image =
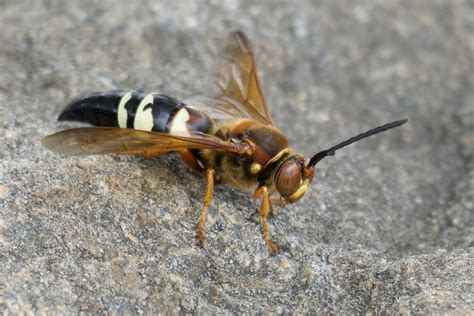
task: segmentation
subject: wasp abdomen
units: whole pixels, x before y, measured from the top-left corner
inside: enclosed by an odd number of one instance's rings
[[[135,91],[131,92],[117,91],[95,93],[72,102],[68,106],[61,114],[58,119],[60,121],[76,121],[88,123],[97,126],[117,127],[124,128],[130,128],[147,131],[184,134],[194,131],[208,133],[212,125],[208,116],[201,112],[187,106],[175,99],[164,95]]]
[[[63,111],[58,118],[58,121],[72,121],[85,122],[94,125],[99,126],[118,127],[118,124],[116,116],[117,110],[117,106],[123,96],[126,93],[122,91],[111,91],[109,92],[94,93],[82,98],[76,100],[70,103]]]

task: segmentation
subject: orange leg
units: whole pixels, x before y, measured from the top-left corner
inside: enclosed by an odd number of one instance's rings
[[[273,217],[275,214],[273,204],[273,202],[271,198],[269,200],[269,216]]]
[[[204,204],[203,208],[201,212],[200,219],[198,226],[197,233],[198,245],[202,247],[204,238],[204,227],[206,219],[207,213],[208,208],[212,201],[213,197],[215,170],[213,169],[207,169],[206,172],[207,187],[206,192],[204,198]]]
[[[283,206],[287,204],[287,202],[281,197],[270,197],[270,202],[274,205]]]
[[[270,216],[274,216],[275,215],[274,208],[273,206],[275,205],[279,206],[283,206],[287,204],[287,202],[281,197],[269,197],[270,215]]]
[[[274,216],[275,214],[275,209],[272,207],[275,205],[281,206],[285,206],[288,202],[280,196],[279,197],[271,196],[269,197],[268,198],[268,204],[270,207],[270,216]]]
[[[269,199],[268,194],[268,190],[266,186],[262,186],[255,191],[254,196],[255,197],[262,197],[262,202],[260,210],[260,214],[262,219],[262,231],[263,237],[267,244],[272,254],[276,253],[278,248],[277,247],[275,243],[270,239],[270,235],[269,235],[267,218],[268,214]]]
[[[201,168],[196,158],[191,152],[189,149],[184,149],[180,151],[180,155],[184,162],[194,170],[200,173],[203,171],[203,168]]]

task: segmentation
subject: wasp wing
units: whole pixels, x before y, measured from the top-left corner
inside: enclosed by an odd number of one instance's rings
[[[118,154],[140,154],[153,156],[154,154],[181,150],[186,148],[191,149],[206,149],[224,150],[230,152],[238,152],[238,146],[234,143],[223,141],[218,138],[207,134],[194,136],[182,136],[128,129],[101,127],[85,127],[65,130],[45,137],[42,141],[42,145],[55,152],[70,155]]]
[[[211,117],[218,119],[222,118],[243,117],[249,117],[265,124],[273,124],[270,115],[260,84],[255,60],[250,42],[246,35],[242,32],[238,31],[230,34],[228,42],[221,55],[222,61],[218,65],[217,73],[218,77],[217,85],[219,90],[214,97],[210,98],[198,96],[185,101],[187,103],[210,113]]]

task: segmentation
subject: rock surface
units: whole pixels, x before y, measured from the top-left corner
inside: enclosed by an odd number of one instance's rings
[[[296,1],[291,4],[245,1],[107,1],[0,1],[0,242],[0,310],[12,313],[27,311],[50,313],[106,312],[128,313],[157,312],[260,312],[403,313],[473,313],[473,304],[474,70],[474,8],[471,1],[359,1]],[[208,218],[204,250],[193,244],[205,182],[173,155],[147,160],[137,157],[67,157],[49,152],[39,145],[41,137],[61,128],[54,120],[68,101],[87,92],[115,89],[157,91],[182,99],[202,93],[221,40],[233,29],[243,29],[253,41],[263,83],[274,121],[288,136],[294,148],[308,155],[360,132],[392,120],[409,117],[410,123],[399,129],[349,147],[320,165],[315,182],[301,202],[278,210],[270,222],[271,235],[280,245],[280,254],[270,257],[260,233],[256,200],[232,188],[218,187]]]

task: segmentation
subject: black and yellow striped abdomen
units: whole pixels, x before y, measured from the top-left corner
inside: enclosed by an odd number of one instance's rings
[[[97,126],[128,128],[165,133],[185,134],[197,131],[204,133],[208,133],[211,129],[213,123],[207,115],[173,98],[164,95],[135,91],[131,92],[117,91],[95,93],[76,100],[69,104],[59,117],[58,121],[77,121],[91,124]]]

